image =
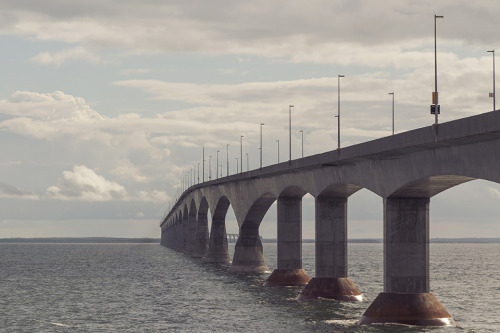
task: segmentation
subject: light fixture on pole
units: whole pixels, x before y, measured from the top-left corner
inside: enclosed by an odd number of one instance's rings
[[[227,171],[226,176],[229,176],[229,167],[228,152],[229,144],[227,144],[226,149],[226,155],[227,167]]]
[[[217,151],[216,156],[216,179],[218,179],[219,175],[218,177],[219,173],[219,160],[218,156],[220,151]]]
[[[262,169],[262,148],[263,150],[262,143],[262,128],[264,124],[265,123],[261,123],[260,126],[260,169]]]
[[[493,97],[493,111],[497,110],[496,109],[495,102],[496,97],[495,80],[495,51],[494,50],[488,51],[486,51],[493,54],[493,93],[491,93],[490,92],[489,97]]]
[[[387,94],[392,95],[392,135],[394,135],[394,92],[391,92]]]
[[[242,151],[242,138],[245,136],[241,135],[240,138],[240,174],[242,171],[243,156]]]
[[[444,16],[442,16],[434,15],[434,25],[435,57],[435,89],[433,95],[433,106],[431,106],[431,114],[435,114],[436,136],[436,141],[437,139],[437,133],[438,115],[440,112],[440,107],[438,103],[438,99],[437,80],[437,33],[436,31],[437,27],[437,23],[436,23],[438,18],[444,18]]]
[[[338,113],[336,117],[338,118],[338,149],[340,149],[340,78],[342,77],[346,77],[343,75],[338,75]]]
[[[295,106],[293,105],[289,105],[289,161],[291,164],[291,108]]]

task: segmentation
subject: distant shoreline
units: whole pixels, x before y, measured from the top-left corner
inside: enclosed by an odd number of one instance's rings
[[[102,237],[49,237],[47,238],[0,238],[0,243],[88,243],[134,243],[138,244],[153,243],[160,244],[160,238],[124,238]],[[429,243],[463,243],[486,244],[492,244],[500,243],[500,238],[431,238]],[[383,239],[349,239],[348,243],[383,243]],[[276,243],[277,239],[267,239],[263,238],[263,243]],[[303,243],[314,243],[314,239],[303,239]]]

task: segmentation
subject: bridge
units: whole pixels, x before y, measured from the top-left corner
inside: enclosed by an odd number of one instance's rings
[[[326,298],[344,301],[365,301],[360,288],[348,277],[347,256],[347,208],[349,196],[364,187],[382,198],[384,235],[384,288],[361,317],[359,324],[383,323],[387,322],[420,325],[454,326],[454,320],[429,288],[429,215],[430,199],[437,194],[460,184],[476,179],[483,179],[500,183],[500,112],[493,111],[483,114],[422,128],[316,155],[290,161],[194,185],[185,191],[161,223],[161,244],[196,257],[203,257],[206,262],[232,263],[228,271],[258,273],[268,271],[258,230],[262,220],[271,205],[277,200],[278,258],[277,266],[265,283],[269,286],[305,286],[298,297],[299,300]],[[306,192],[315,198],[315,274],[313,279],[302,268],[301,245],[301,201]],[[239,228],[239,235],[232,260],[228,254],[225,219],[230,204],[233,208]],[[207,213],[210,208],[212,225],[209,233]]]

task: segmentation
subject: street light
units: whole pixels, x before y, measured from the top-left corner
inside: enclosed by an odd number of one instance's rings
[[[228,152],[229,144],[227,144],[226,149],[227,147],[226,151],[226,155],[227,167],[227,171],[226,176],[229,176],[229,167]]]
[[[291,108],[295,106],[293,105],[289,105],[289,161],[291,164]]]
[[[277,161],[279,164],[279,139],[276,140],[277,144]]]
[[[202,175],[202,182],[204,182],[204,177],[205,175],[204,170],[205,166],[205,162],[204,155],[205,157],[204,152],[204,146],[203,148],[203,157],[202,162],[203,166],[202,170],[203,168],[202,172],[203,170]]]
[[[387,94],[392,95],[392,135],[394,135],[394,92],[391,92]]]
[[[490,97],[493,97],[493,111],[497,110],[496,109],[495,102],[496,97],[495,82],[495,51],[493,50],[489,51],[486,51],[492,53],[493,57],[493,93],[490,93]]]
[[[200,176],[199,178],[200,172],[200,163],[198,163],[198,185],[200,181]]]
[[[338,75],[338,115],[336,116],[338,119],[338,149],[340,149],[340,78],[342,77],[346,77],[343,75]]]
[[[211,157],[212,157],[210,154],[209,159],[209,180],[211,180]]]
[[[262,143],[262,128],[264,124],[265,123],[261,123],[260,126],[260,169],[262,169],[262,148],[263,150]]]
[[[437,78],[437,34],[436,30],[437,24],[436,25],[437,18],[444,18],[444,16],[442,16],[434,15],[434,27],[435,47],[435,90],[433,96],[434,111],[435,119],[435,125],[437,126],[438,122],[438,115],[440,112],[438,102]],[[436,141],[437,139],[437,127],[436,128]]]
[[[219,160],[218,156],[220,151],[217,151],[216,156],[216,179],[218,179],[219,171]]]
[[[304,131],[302,130],[298,131],[301,133],[302,141],[302,151],[301,155],[303,159],[304,156]]]
[[[240,172],[242,172],[243,154],[242,153],[242,138],[245,136],[241,135],[240,138]]]

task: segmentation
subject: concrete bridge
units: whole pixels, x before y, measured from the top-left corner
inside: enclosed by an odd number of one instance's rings
[[[271,205],[277,200],[278,250],[278,266],[265,283],[271,286],[306,285],[297,299],[327,298],[350,301],[364,301],[363,293],[348,276],[347,257],[347,206],[349,196],[364,187],[380,196],[384,214],[384,289],[367,309],[358,323],[363,324],[390,322],[423,325],[455,325],[452,317],[429,290],[429,213],[430,199],[435,195],[457,185],[476,179],[483,179],[500,183],[500,113],[496,111],[423,128],[324,153],[290,161],[192,186],[184,192],[161,224],[161,244],[197,257],[203,257],[205,261],[231,263],[230,272],[267,272],[259,230],[262,219]],[[301,246],[301,200],[309,192],[315,199],[316,250],[315,254],[316,270],[313,279],[302,269]],[[239,234],[232,262],[227,249],[225,218],[231,204],[239,226]],[[210,208],[212,227],[208,230],[208,212]]]

